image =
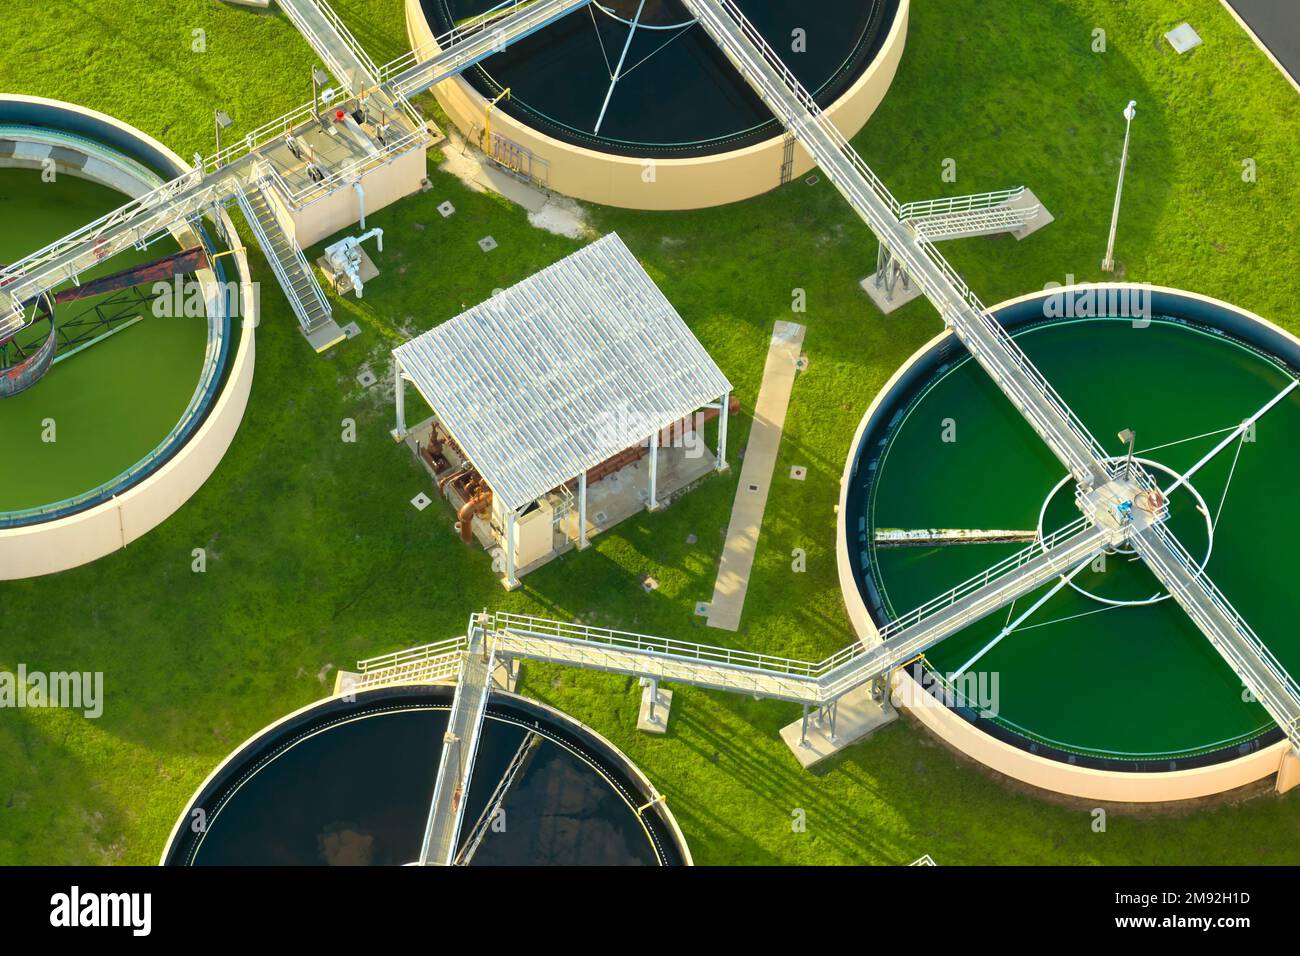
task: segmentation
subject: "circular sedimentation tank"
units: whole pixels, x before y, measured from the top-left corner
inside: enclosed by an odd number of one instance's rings
[[[515,43],[434,90],[441,103],[464,134],[481,145],[488,127],[525,153],[494,149],[493,154],[563,193],[598,202],[640,208],[689,208],[720,204],[759,194],[812,167],[802,150],[787,147],[783,129],[729,61],[678,0],[598,0]],[[905,41],[909,0],[822,0],[814,5],[792,0],[739,0],[738,6],[846,136],[858,132],[878,106],[895,74]],[[455,26],[496,6],[493,0],[407,0],[408,27],[417,51],[426,58]],[[497,100],[489,119],[486,105]]]
[[[252,369],[251,296],[245,297],[247,268],[242,252],[229,253],[232,226],[223,214],[220,219],[179,226],[144,249],[130,248],[78,276],[79,285],[186,250],[202,247],[206,259],[200,267],[164,282],[153,280],[83,298],[51,303],[53,313],[0,342],[0,358],[12,374],[52,336],[58,349],[44,374],[0,400],[0,443],[6,466],[0,470],[0,578],[26,576],[72,567],[124,545],[168,516],[201,484],[224,452],[242,414]],[[141,196],[186,170],[179,157],[142,133],[101,114],[58,101],[0,96],[0,216],[6,227],[0,235],[0,263],[14,263]],[[74,285],[66,281],[52,292],[68,292]]]
[[[963,668],[1042,593],[1031,595],[934,646],[901,677],[906,703],[939,735],[986,763],[1033,784],[1083,796],[1149,801],[1197,796],[1248,783],[1277,770],[1283,746],[1281,732],[1199,630],[1132,553],[1118,552],[1086,571],[968,669]],[[897,529],[1052,531],[1080,516],[1062,466],[955,338],[946,333],[922,349],[897,373],[866,414],[848,462],[842,490],[839,559],[846,601],[861,637],[874,641],[877,628],[1026,546],[1023,542],[887,547],[879,533]],[[1107,450],[1123,457],[1117,432],[1135,429],[1137,453],[1163,487],[1194,466],[1231,430],[1273,398],[1300,369],[1300,341],[1262,319],[1224,303],[1172,290],[1109,286],[1049,291],[1002,305],[993,311]],[[1244,616],[1286,669],[1300,672],[1300,635],[1293,623],[1300,611],[1285,545],[1300,528],[1289,485],[1300,463],[1300,397],[1292,392],[1248,433],[1202,467],[1170,500],[1170,528]]]
[[[200,788],[180,816],[161,860],[168,865],[405,865],[418,861],[454,689],[444,685],[391,688],[317,702],[265,729],[229,756]],[[465,806],[459,845],[459,861],[471,865],[681,865],[691,863],[689,849],[664,801],[640,771],[607,740],[557,710],[513,694],[494,692],[490,699]]]

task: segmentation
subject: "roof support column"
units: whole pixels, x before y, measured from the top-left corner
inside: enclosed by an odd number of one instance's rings
[[[506,547],[505,586],[507,590],[512,590],[518,587],[520,583],[516,576],[516,563],[515,546],[517,513],[513,510],[507,510],[505,531]]]
[[[721,395],[718,431],[718,444],[716,470],[720,472],[725,471],[729,468],[726,458],[728,419],[729,414],[730,392]]]
[[[395,409],[396,421],[393,436],[395,441],[402,441],[406,436],[407,430],[405,418],[405,397],[404,393],[405,377],[400,360],[394,359],[395,387]]]
[[[660,442],[659,432],[656,430],[649,439],[649,469],[648,510],[653,511],[660,510],[660,505],[657,499],[657,479],[658,457]]]
[[[579,476],[578,493],[578,514],[577,519],[578,527],[577,548],[582,550],[588,547],[587,532],[587,472],[583,471]]]

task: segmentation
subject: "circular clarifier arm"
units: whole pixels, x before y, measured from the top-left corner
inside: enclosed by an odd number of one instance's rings
[[[1162,493],[1167,501],[1171,493],[1186,483],[1199,470],[1207,464],[1236,439],[1293,391],[1300,383],[1300,379],[1293,379],[1286,387],[1255,413],[1234,429],[1207,454],[1183,474]]]

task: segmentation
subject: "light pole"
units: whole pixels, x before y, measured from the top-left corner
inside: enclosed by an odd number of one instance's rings
[[[221,152],[221,133],[222,129],[230,127],[233,123],[231,117],[225,112],[219,109],[214,111],[217,156],[219,157]],[[218,158],[218,165],[220,161]]]
[[[1135,439],[1135,431],[1131,429],[1126,429],[1118,433],[1119,441],[1127,443],[1128,447],[1126,462],[1125,475],[1126,479],[1131,478],[1131,472],[1133,460]]]
[[[318,67],[313,67],[312,71],[313,87],[313,114],[318,115],[320,111],[319,102],[319,91],[322,86],[329,82],[330,76]]]
[[[1126,120],[1126,131],[1111,224],[1107,251],[1101,267],[1103,271],[1109,273],[1114,271],[1115,265],[1113,257],[1123,189],[1129,150],[1131,131],[1131,125],[1136,113],[1136,100],[1129,102],[1124,111],[1124,116]]]

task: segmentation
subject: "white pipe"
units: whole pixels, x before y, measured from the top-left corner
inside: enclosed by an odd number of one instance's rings
[[[1293,379],[1291,383],[1253,415],[1245,420],[1210,451],[1162,493],[1167,501],[1171,493],[1183,485],[1200,469],[1227,447],[1235,439],[1276,405],[1300,384],[1300,379]]]
[[[613,74],[600,112],[593,130],[593,134],[598,134],[617,83],[621,76],[624,62],[638,26],[646,0],[640,0],[636,13],[630,25],[630,29],[617,65]]]
[[[353,187],[358,196],[359,210],[359,226],[363,231],[366,227],[366,217],[365,196],[364,187],[359,179],[353,182]],[[382,251],[382,245],[379,250]]]
[[[377,238],[377,251],[383,253],[383,237],[384,231],[381,227],[376,227],[356,238],[356,242],[358,246],[367,239],[372,238]]]
[[[1003,628],[999,634],[965,663],[952,676],[953,680],[965,672],[1051,598],[1071,582],[1075,576],[1091,563],[1090,559],[1083,562],[1067,575],[1063,575],[1058,582],[1049,589],[1044,595],[1013,621]]]

